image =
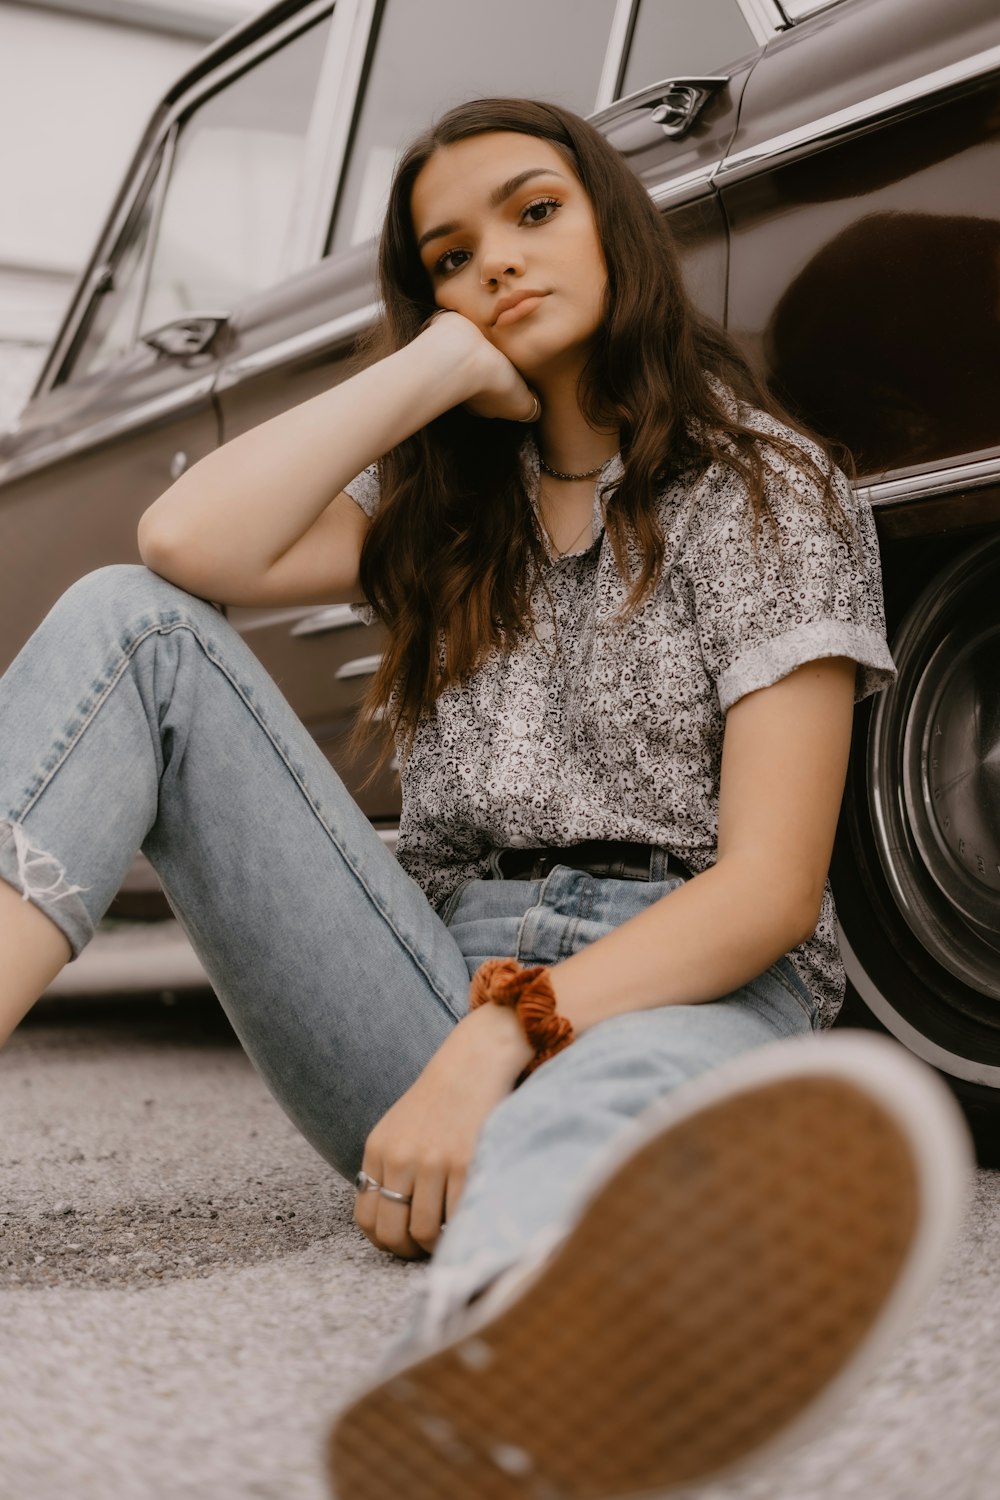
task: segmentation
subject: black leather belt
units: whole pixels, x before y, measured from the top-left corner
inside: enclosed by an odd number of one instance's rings
[[[594,840],[561,848],[552,846],[532,849],[510,848],[500,851],[494,858],[504,879],[542,879],[557,865],[564,865],[599,876],[622,879],[649,880],[651,861],[654,853],[664,856],[667,872],[691,878],[692,873],[685,864],[674,855],[648,844]]]

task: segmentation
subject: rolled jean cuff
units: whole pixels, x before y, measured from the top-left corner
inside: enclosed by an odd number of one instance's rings
[[[33,845],[21,823],[0,819],[0,877],[20,892],[23,900],[29,901],[41,910],[63,933],[71,948],[71,961],[75,960],[94,935],[93,921],[79,894],[85,887],[69,883],[64,869],[58,858]]]

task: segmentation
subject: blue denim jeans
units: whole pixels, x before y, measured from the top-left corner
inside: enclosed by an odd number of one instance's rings
[[[647,882],[599,878],[559,865],[544,880],[474,880],[457,889],[436,911],[377,835],[278,688],[236,631],[216,609],[140,566],[114,565],[86,574],[61,597],[0,681],[0,877],[24,892],[60,927],[77,957],[119,888],[136,850],[144,850],[251,1060],[289,1117],[340,1174],[354,1178],[371,1128],[408,1088],[466,1010],[470,975],[489,956],[514,956],[526,964],[553,963],[581,949],[683,882],[676,874]],[[667,1090],[742,1051],[813,1027],[815,1002],[784,958],[737,991],[711,1003],[668,1006],[614,1017],[593,1027],[514,1090],[486,1120],[461,1202],[431,1262],[487,1280],[561,1223],[596,1154]]]

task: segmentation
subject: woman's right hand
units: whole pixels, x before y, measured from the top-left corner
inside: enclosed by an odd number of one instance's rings
[[[430,317],[419,338],[433,338],[436,344],[450,348],[456,361],[466,362],[474,389],[462,404],[476,415],[491,419],[526,421],[537,419],[541,405],[521,374],[509,359],[493,345],[473,322],[458,312],[443,309]]]

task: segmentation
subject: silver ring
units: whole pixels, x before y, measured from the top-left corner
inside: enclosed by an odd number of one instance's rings
[[[535,422],[540,414],[541,410],[540,400],[537,393],[532,392],[534,404],[531,413],[525,418],[517,420],[526,424]]]
[[[360,1170],[355,1177],[355,1186],[357,1191],[361,1192],[377,1190],[381,1190],[381,1184],[363,1170]]]
[[[413,1197],[387,1188],[383,1186],[379,1186],[378,1190],[380,1194],[388,1199],[410,1205]]]

